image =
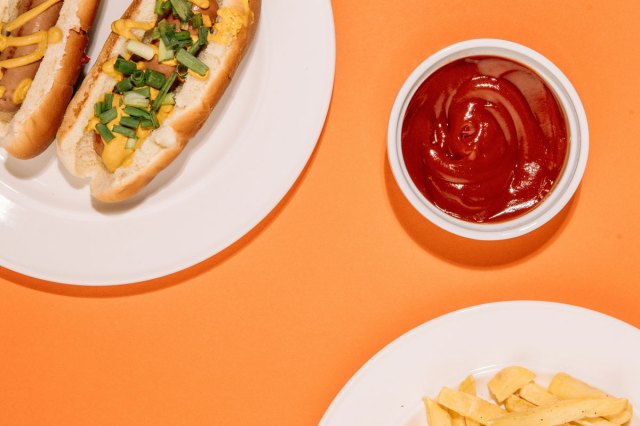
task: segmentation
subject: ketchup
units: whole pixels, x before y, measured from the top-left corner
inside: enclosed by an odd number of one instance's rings
[[[416,186],[427,199],[447,214],[466,221],[479,223],[504,221],[521,215],[536,207],[550,191],[557,181],[565,163],[568,137],[566,120],[561,107],[546,83],[532,70],[511,60],[488,56],[477,56],[460,59],[444,66],[428,77],[418,89],[408,105],[402,128],[402,152],[408,172]]]

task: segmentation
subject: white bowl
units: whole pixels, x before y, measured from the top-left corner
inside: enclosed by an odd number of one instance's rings
[[[388,155],[391,168],[395,178],[406,198],[423,216],[439,227],[459,236],[480,240],[499,240],[513,238],[530,232],[546,223],[562,210],[574,194],[583,176],[588,156],[589,137],[587,119],[583,106],[577,93],[567,78],[555,65],[542,55],[520,44],[496,39],[475,39],[462,42],[446,47],[428,58],[415,69],[405,82],[398,94],[391,113],[388,131]],[[401,147],[401,133],[405,112],[410,101],[418,88],[432,73],[448,63],[468,56],[493,56],[506,58],[522,64],[536,72],[552,90],[564,111],[568,127],[569,139],[567,159],[559,179],[550,192],[537,207],[518,217],[500,223],[473,223],[452,217],[427,200],[414,184],[406,168]]]

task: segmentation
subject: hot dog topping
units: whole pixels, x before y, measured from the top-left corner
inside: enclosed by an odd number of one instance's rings
[[[0,68],[14,68],[36,62],[44,56],[48,44],[60,42],[62,38],[62,31],[54,26],[49,29],[40,31],[24,36],[17,36],[0,34],[0,52],[11,46],[15,47],[26,46],[34,44],[38,46],[36,50],[31,54],[16,58],[7,59],[0,61]],[[4,28],[7,32],[11,32],[17,29],[36,17],[61,0],[49,0],[22,14],[8,24],[0,23],[0,29]]]
[[[112,91],[104,95],[94,108],[94,117],[88,122],[87,131],[94,131],[102,143],[95,150],[100,155],[107,170],[112,172],[131,163],[134,153],[153,130],[158,128],[174,109],[176,89],[183,84],[188,75],[202,79],[208,78],[209,68],[198,56],[210,41],[227,46],[252,19],[250,8],[245,0],[241,9],[227,7],[219,9],[217,1],[203,0],[155,0],[155,19],[150,22],[141,22],[130,19],[119,19],[112,24],[112,31],[126,39],[126,53],[110,59],[102,67],[102,71],[117,81]]]
[[[33,80],[29,78],[24,78],[19,84],[16,88],[14,92],[12,97],[12,101],[16,104],[22,104],[31,85]]]
[[[139,41],[141,38],[135,35],[132,31],[132,29],[138,29],[147,31],[153,29],[155,26],[155,21],[147,23],[141,22],[136,21],[131,19],[122,19],[115,21],[112,25],[112,31],[117,34],[129,40],[134,40]]]
[[[18,16],[18,17],[6,25],[6,31],[11,32],[20,27],[21,27],[29,21],[35,18],[39,15],[43,13],[48,9],[54,5],[63,0],[48,0],[27,11]]]
[[[13,113],[19,108],[19,104],[23,102],[40,63],[45,54],[49,44],[57,43],[61,41],[63,37],[62,31],[54,26],[58,18],[62,0],[25,0],[19,3],[18,15],[13,21],[6,23],[0,23],[0,83],[4,89],[0,97],[0,111],[4,112]]]

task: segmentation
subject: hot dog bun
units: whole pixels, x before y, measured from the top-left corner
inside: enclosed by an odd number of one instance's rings
[[[205,80],[188,75],[182,86],[176,90],[175,108],[159,128],[153,130],[134,153],[132,160],[126,167],[120,167],[111,174],[93,148],[94,133],[86,130],[87,121],[93,116],[93,107],[103,93],[112,89],[117,80],[101,71],[103,64],[114,56],[125,53],[125,40],[113,33],[108,38],[99,58],[70,104],[57,137],[58,157],[68,170],[77,177],[91,177],[90,188],[92,196],[104,202],[116,202],[131,197],[151,181],[159,172],[170,164],[203,125],[228,85],[254,34],[259,15],[260,0],[217,0],[219,9],[232,8],[247,12],[251,17],[227,43],[210,42],[197,57],[211,69]],[[134,0],[122,17],[144,22],[153,21],[155,0]]]
[[[64,0],[55,26],[62,31],[62,39],[59,43],[49,44],[26,97],[15,114],[0,114],[0,144],[13,156],[23,159],[34,157],[44,151],[53,140],[61,122],[68,103],[73,94],[73,88],[81,69],[83,56],[88,42],[87,33],[93,22],[98,5],[98,0]],[[4,23],[16,18],[20,0],[0,0],[0,18]]]

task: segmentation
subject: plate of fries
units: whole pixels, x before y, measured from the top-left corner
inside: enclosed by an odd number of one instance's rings
[[[514,301],[482,305],[454,312],[428,322],[405,334],[387,346],[362,367],[336,397],[320,422],[320,426],[626,426],[640,426],[640,418],[637,411],[640,401],[640,330],[619,320],[591,310],[557,303],[525,301]]]

